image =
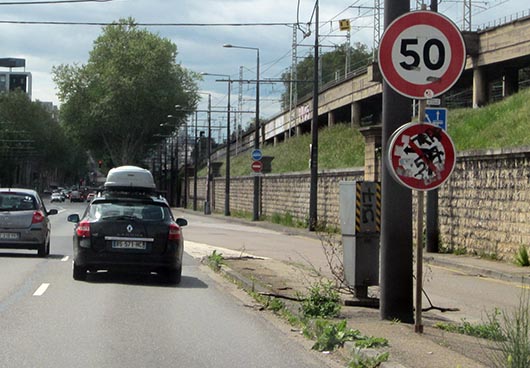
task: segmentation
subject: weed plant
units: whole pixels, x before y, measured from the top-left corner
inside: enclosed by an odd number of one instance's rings
[[[388,361],[389,353],[385,352],[377,355],[374,357],[365,357],[359,353],[354,354],[353,359],[348,363],[348,368],[376,368],[380,366],[384,362]]]
[[[222,253],[217,253],[216,249],[208,256],[207,257],[207,263],[211,269],[212,268],[216,272],[220,270],[223,263],[224,263],[224,259]]]
[[[521,245],[515,257],[515,263],[519,266],[523,267],[527,267],[530,266],[530,261],[528,251],[526,247],[522,245]]]
[[[333,318],[339,315],[341,310],[340,297],[338,293],[333,286],[331,282],[326,282],[314,283],[309,289],[309,293],[305,298],[301,298],[302,300],[300,308],[304,318]]]
[[[497,340],[495,344],[497,349],[488,355],[494,367],[501,368],[526,368],[530,367],[530,320],[529,297],[527,290],[523,289],[519,299],[519,304],[512,312],[502,311],[502,319],[500,328],[503,339]]]
[[[315,340],[315,344],[311,348],[320,352],[325,351],[332,351],[338,347],[342,347],[345,342],[356,340],[362,336],[360,332],[347,327],[347,321],[343,320],[339,322],[334,322],[323,319],[316,319],[307,324],[303,330],[303,335],[309,338]]]

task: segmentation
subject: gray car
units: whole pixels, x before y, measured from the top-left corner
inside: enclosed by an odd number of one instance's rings
[[[29,189],[11,188],[0,188],[0,248],[38,250],[38,257],[44,257],[48,255],[50,251],[50,232],[51,228],[48,216],[59,213],[56,209],[46,210],[43,201],[37,192]]]

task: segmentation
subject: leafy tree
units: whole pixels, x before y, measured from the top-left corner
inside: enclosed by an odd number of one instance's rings
[[[346,68],[347,53],[350,52],[350,62],[347,69],[351,71],[367,66],[371,59],[371,52],[366,45],[357,42],[354,47],[344,44],[339,46],[331,52],[324,53],[320,55],[321,79],[320,83],[324,84],[336,79],[336,74],[344,75]],[[313,81],[314,65],[314,55],[312,54],[305,58],[295,66],[297,71],[297,97],[300,99],[312,92],[313,84],[310,82]],[[289,107],[289,103],[291,83],[290,84],[291,74],[289,70],[282,74],[282,78],[286,90],[282,96],[282,106],[284,109]]]
[[[61,111],[61,116],[70,133],[75,136],[85,149],[98,157],[109,157],[112,165],[141,164],[151,149],[180,124],[184,123],[185,111],[177,112],[175,106],[180,105],[184,110],[194,106],[198,100],[196,80],[200,77],[176,63],[177,47],[171,41],[138,27],[133,19],[129,18],[104,27],[102,35],[97,38],[86,65],[61,65],[53,68],[54,79],[58,86],[60,99],[63,103]],[[175,117],[168,120],[169,113]]]
[[[68,157],[71,157],[72,147],[59,123],[54,119],[49,111],[40,102],[32,102],[26,94],[18,91],[0,94],[0,185],[16,185],[36,187],[42,190],[49,180],[56,180],[61,173],[67,171],[68,165]]]

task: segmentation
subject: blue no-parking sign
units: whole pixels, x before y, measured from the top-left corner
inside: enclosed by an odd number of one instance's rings
[[[446,131],[447,131],[447,108],[437,108],[427,107],[425,110],[425,117],[424,122],[432,124]]]

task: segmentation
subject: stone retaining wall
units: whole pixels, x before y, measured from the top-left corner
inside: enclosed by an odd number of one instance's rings
[[[464,248],[469,252],[507,259],[511,259],[521,245],[530,246],[530,148],[523,149],[482,151],[460,153],[452,177],[439,189],[439,221],[442,246],[451,249]],[[310,173],[304,172],[285,174],[267,174],[262,176],[261,214],[270,217],[275,214],[284,215],[288,213],[295,219],[302,222],[307,220],[309,211]],[[329,225],[339,227],[339,182],[346,180],[362,180],[364,175],[363,168],[349,170],[334,170],[319,173],[318,192],[318,217]],[[253,176],[232,178],[230,192],[230,210],[235,211],[253,213]],[[224,213],[225,179],[221,177],[213,179],[212,190],[212,208],[215,212]],[[205,200],[205,178],[200,178],[198,197]],[[192,179],[188,188],[194,188]]]

